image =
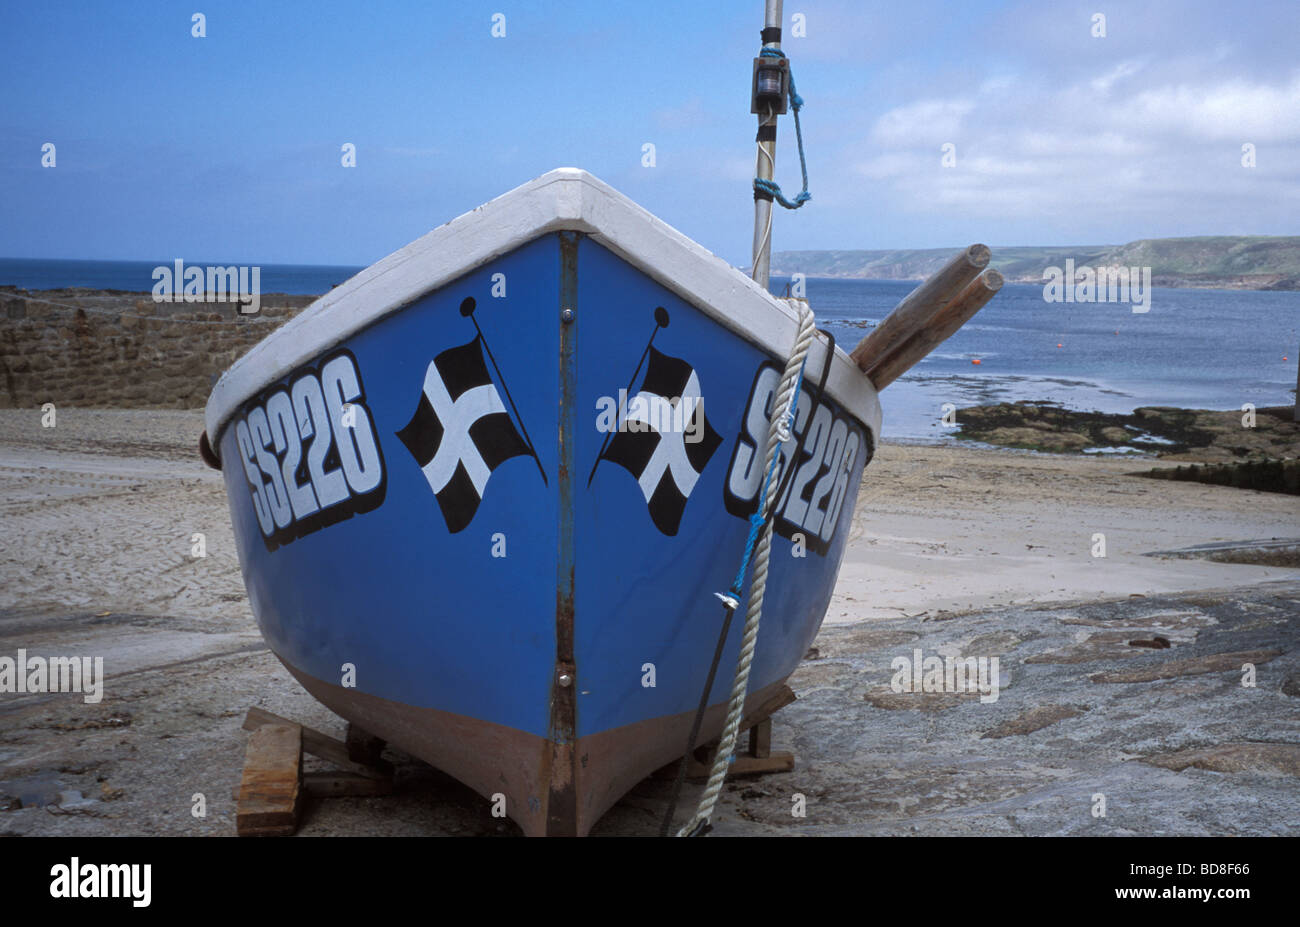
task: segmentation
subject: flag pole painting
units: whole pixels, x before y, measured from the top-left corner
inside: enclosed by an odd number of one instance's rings
[[[625,391],[620,391],[615,424],[610,428],[588,478],[589,490],[602,459],[624,468],[635,479],[645,499],[652,522],[664,535],[676,536],[688,499],[722,439],[706,419],[699,375],[687,361],[663,353],[652,347],[656,334],[669,326],[670,317],[665,307],[656,308],[654,314],[656,324]],[[638,391],[627,400],[644,365],[646,371]]]
[[[544,485],[547,477],[475,317],[475,301],[469,296],[461,303],[461,315],[472,319],[477,334],[470,342],[441,351],[428,365],[414,415],[397,435],[420,467],[435,496],[449,532],[458,533],[472,522],[493,471],[509,458],[529,454],[534,460]],[[503,392],[515,416],[513,421],[502,400]],[[498,376],[495,383],[489,373],[488,363]]]

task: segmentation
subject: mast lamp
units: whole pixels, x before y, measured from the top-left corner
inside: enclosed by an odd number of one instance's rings
[[[789,77],[788,60],[782,57],[772,57],[757,57],[753,59],[753,75],[751,99],[751,113],[766,116],[769,112],[778,115],[787,113]]]

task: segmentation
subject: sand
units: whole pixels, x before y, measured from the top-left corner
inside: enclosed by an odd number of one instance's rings
[[[1226,699],[1213,745],[1223,746],[1232,732],[1281,743],[1300,742],[1293,697],[1280,690],[1294,674],[1296,569],[1144,556],[1149,552],[1220,541],[1300,536],[1300,498],[1126,475],[1152,464],[964,448],[884,445],[866,473],[845,563],[818,647],[839,656],[808,661],[791,681],[802,700],[777,716],[776,741],[796,741],[803,787],[822,790],[822,810],[797,826],[834,833],[983,832],[969,823],[1024,812],[1015,833],[1078,833],[1059,814],[1034,814],[1033,781],[1069,777],[1039,756],[1001,765],[989,780],[971,757],[971,731],[1010,721],[1072,685],[1074,702],[1089,701],[1084,723],[1058,705],[1048,726],[1091,723],[1109,731],[1093,766],[1206,745],[1206,738],[1128,734],[1112,705],[1072,664],[1038,666],[1010,686],[993,714],[945,713],[963,724],[945,741],[923,707],[894,710],[867,697],[889,681],[888,660],[919,640],[933,647],[958,646],[980,627],[1013,650],[1026,640],[1046,654],[1081,642],[1078,603],[1124,600],[1115,613],[1145,634],[1163,612],[1202,608],[1219,634],[1240,617],[1240,652],[1268,651],[1270,721],[1252,726],[1255,709],[1232,700],[1233,676],[1199,677],[1186,697]],[[0,809],[0,834],[230,834],[245,735],[238,730],[245,710],[254,704],[341,736],[344,724],[298,688],[262,643],[244,593],[221,478],[200,463],[193,445],[203,423],[199,412],[59,409],[56,428],[44,429],[37,410],[0,410],[0,652],[100,653],[111,670],[107,696],[96,706],[69,695],[0,695]],[[488,817],[486,801],[425,766],[401,762],[398,793],[384,799],[341,799],[313,804],[302,834],[397,833],[510,834],[515,828]],[[1294,774],[1267,773],[1287,758],[1249,760],[1231,801],[1205,812],[1215,793],[1191,790],[1203,811],[1195,821],[1178,808],[1128,832],[1227,832],[1245,803],[1273,830],[1294,823]],[[926,790],[947,794],[940,779],[974,762],[966,796],[926,802],[897,775],[884,806],[860,801],[866,771],[881,776],[872,726],[899,723],[911,717],[898,736],[929,732],[905,762],[932,765]],[[725,833],[785,833],[790,782],[771,777],[728,790],[718,822]],[[659,786],[646,783],[600,823],[597,833],[653,833]],[[1191,763],[1189,772],[1144,764],[1143,776],[1213,776]],[[1109,671],[1133,654],[1100,652],[1088,671]],[[1175,641],[1195,656],[1207,623]],[[58,793],[73,790],[93,801],[58,808]],[[969,806],[996,800],[1010,808],[973,817]],[[1092,557],[1095,533],[1105,534],[1106,557]],[[195,533],[204,535],[206,557],[191,556]],[[1174,698],[1169,726],[1192,704]],[[746,803],[768,801],[778,811],[756,813]],[[190,813],[201,792],[207,816]],[[961,827],[942,815],[956,807]]]
[[[943,613],[995,606],[1105,598],[1241,586],[1292,575],[1297,571],[1190,559],[1152,558],[1148,553],[1222,541],[1300,537],[1300,497],[1134,477],[1130,475],[1162,464],[1151,460],[1122,460],[950,447],[885,446],[867,469],[855,512],[854,531],[826,622],[831,624],[862,619]],[[1093,557],[1096,533],[1105,535],[1105,557]]]

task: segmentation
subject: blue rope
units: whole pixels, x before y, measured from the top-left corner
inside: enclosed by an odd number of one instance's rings
[[[750,516],[750,529],[741,564],[735,580],[729,591],[729,595],[738,601],[743,594],[745,578],[748,572],[755,544],[761,530],[770,515],[762,512],[770,482],[781,456],[779,452],[775,456],[764,478],[762,489],[758,497],[758,507],[755,513]],[[806,357],[799,370],[788,414],[788,425],[790,430],[794,429],[798,403],[806,361]]]
[[[779,185],[774,181],[759,178],[755,178],[753,183],[755,192],[768,194],[786,209],[797,209],[812,198],[808,190],[808,177],[799,114],[804,102],[801,96],[796,92],[793,74],[790,69],[788,96],[795,124],[803,187],[802,191],[791,201],[785,198]],[[760,57],[786,58],[784,52],[778,49],[764,47],[760,52]]]

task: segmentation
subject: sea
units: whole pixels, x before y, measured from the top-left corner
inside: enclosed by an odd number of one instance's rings
[[[980,314],[882,393],[883,438],[904,442],[948,443],[952,429],[943,425],[944,408],[1023,400],[1053,402],[1072,409],[1127,413],[1140,406],[1233,409],[1293,404],[1300,347],[1300,292],[1153,288],[1146,312],[1135,313],[1127,303],[1046,303],[1042,285],[1007,284]],[[805,292],[821,326],[849,351],[915,287],[917,282],[808,278]],[[155,267],[172,261],[148,262],[0,259],[0,284],[40,290],[72,286],[131,291],[150,291]],[[260,264],[262,293],[320,294],[356,274],[360,266]],[[772,278],[772,292],[783,292],[788,279]],[[192,261],[199,265],[231,263]]]
[[[907,442],[946,443],[951,429],[942,424],[944,405],[965,406],[1018,401],[1050,401],[1069,408],[1127,414],[1140,405],[1210,409],[1239,409],[1248,402],[1257,408],[1294,404],[1300,346],[1300,292],[1158,288],[1151,290],[1148,311],[1135,313],[1128,303],[1046,303],[1042,285],[1007,284],[972,320],[881,394],[884,438]],[[806,279],[806,294],[819,322],[846,349],[857,343],[917,285],[916,281]],[[787,280],[772,280],[771,291],[781,293]]]
[[[173,268],[173,258],[156,261],[115,261],[0,258],[0,285],[10,285],[28,289],[58,289],[64,287],[82,287],[140,292],[151,292],[155,282],[153,272],[158,266]],[[316,295],[323,294],[362,270],[362,266],[259,264],[261,292],[265,294]],[[241,265],[247,262],[185,260],[185,266],[218,266]]]

